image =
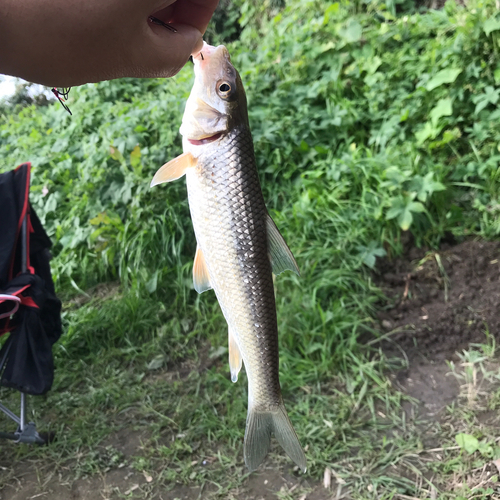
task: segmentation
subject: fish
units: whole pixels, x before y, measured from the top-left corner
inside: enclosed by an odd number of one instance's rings
[[[267,210],[259,181],[248,116],[246,95],[240,75],[231,63],[229,52],[224,45],[214,47],[204,43],[201,53],[193,57],[195,80],[186,104],[181,126],[183,153],[160,168],[151,182],[152,186],[186,177],[189,206],[197,244],[193,267],[194,287],[199,294],[213,288],[228,325],[228,344],[231,381],[236,382],[243,363],[248,381],[248,404],[244,446],[244,461],[249,470],[254,472],[268,454],[272,434],[301,471],[306,471],[306,457],[285,408],[279,380],[278,330],[273,277],[288,269],[299,275],[299,270],[293,255]]]

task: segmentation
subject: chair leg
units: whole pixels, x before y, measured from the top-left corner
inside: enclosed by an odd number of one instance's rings
[[[19,429],[22,433],[25,427],[25,410],[26,412],[25,403],[25,397],[26,397],[25,393],[21,392],[20,397],[21,395],[20,408],[20,414]]]
[[[1,411],[18,424],[18,427],[20,424],[20,418],[16,415],[9,409],[2,404],[0,402],[0,411]]]
[[[25,420],[26,410],[26,394],[21,392],[20,418],[9,409],[0,403],[0,410],[15,422],[18,424],[18,430],[14,433],[8,433],[0,432],[0,438],[10,439],[20,443],[40,444],[44,444],[48,441],[41,437],[37,431],[34,421],[26,424]]]

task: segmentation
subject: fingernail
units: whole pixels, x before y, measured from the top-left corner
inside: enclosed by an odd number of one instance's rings
[[[203,47],[204,42],[202,36],[200,32],[200,36],[195,45],[193,48],[191,55],[194,58],[198,57]]]
[[[168,24],[157,18],[153,16],[149,16],[148,20],[152,23],[158,25],[162,26],[167,29],[174,33],[177,33],[177,29],[176,29],[170,24]]]

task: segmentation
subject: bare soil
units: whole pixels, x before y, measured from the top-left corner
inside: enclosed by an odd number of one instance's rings
[[[385,259],[379,266],[377,281],[391,302],[381,305],[378,314],[381,330],[387,334],[382,347],[390,357],[406,358],[408,367],[394,374],[395,381],[402,391],[420,401],[419,412],[428,417],[439,417],[441,410],[459,396],[459,386],[454,377],[447,376],[449,369],[444,361],[457,359],[456,352],[468,348],[471,343],[483,343],[487,341],[486,332],[498,339],[500,323],[500,242],[468,241],[454,246],[444,245],[438,253],[413,248],[402,258],[391,261]],[[138,472],[127,466],[113,468],[106,473],[68,482],[64,478],[72,474],[51,475],[50,464],[44,467],[26,460],[13,464],[0,458],[0,477],[5,485],[0,491],[0,500],[26,500],[35,498],[57,500],[82,500],[132,498],[143,498],[165,500],[192,500],[210,497],[210,489],[177,485],[159,487],[152,478]],[[278,496],[303,500],[329,500],[335,497],[335,491],[324,489],[321,481],[312,481],[269,467],[250,475],[240,490],[231,492],[229,497],[241,500],[276,500]],[[102,445],[102,453],[109,445],[122,454],[125,461],[140,454],[143,440],[148,440],[144,433],[122,431],[112,436]]]
[[[500,242],[468,241],[455,246],[442,248],[439,252],[427,252],[423,250],[411,249],[408,258],[384,263],[380,286],[393,301],[388,308],[378,314],[382,328],[389,330],[400,329],[391,339],[412,359],[431,360],[447,359],[449,355],[467,348],[472,343],[486,343],[486,332],[496,335],[500,327],[500,286]],[[387,350],[397,353],[397,349],[387,346]]]
[[[421,414],[429,416],[438,414],[440,410],[454,401],[460,392],[456,378],[445,375],[450,371],[444,361],[458,361],[457,354],[473,344],[487,344],[489,334],[498,342],[500,335],[500,242],[467,241],[456,245],[443,245],[439,252],[412,248],[405,257],[391,262],[387,260],[381,263],[378,284],[390,299],[390,304],[377,312],[381,330],[388,332],[388,340],[383,342],[384,350],[388,356],[405,357],[408,361],[408,369],[399,371],[396,376],[402,391],[421,401]]]

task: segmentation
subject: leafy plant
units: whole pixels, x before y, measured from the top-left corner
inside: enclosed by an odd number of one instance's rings
[[[239,0],[223,3],[209,40],[226,43],[245,84],[258,168],[266,203],[298,261],[302,278],[284,274],[276,280],[282,381],[299,437],[308,437],[312,474],[318,475],[331,466],[356,498],[434,497],[393,472],[416,469],[413,460],[422,450],[420,431],[401,416],[401,396],[393,387],[383,355],[358,340],[373,332],[375,306],[385,299],[371,279],[379,257],[391,258],[402,251],[401,231],[411,231],[416,243],[436,249],[444,235],[496,237],[500,232],[500,113],[497,109],[500,82],[499,21],[494,0],[474,0],[461,6],[449,0],[442,10],[421,12],[414,1],[336,1],[300,0],[253,2]],[[182,151],[178,127],[193,80],[190,65],[172,80],[117,80],[73,89],[70,95],[71,118],[58,104],[0,110],[0,168],[7,171],[23,161],[32,160],[31,201],[54,243],[52,265],[59,293],[65,298],[64,320],[66,334],[56,349],[60,373],[56,389],[40,407],[44,413],[67,417],[74,433],[59,445],[34,452],[91,473],[116,465],[118,455],[85,453],[118,427],[121,418],[148,424],[155,442],[145,444],[144,455],[131,462],[142,472],[156,466],[161,482],[219,484],[222,499],[242,483],[241,436],[244,426],[245,388],[231,386],[224,358],[227,329],[213,294],[196,295],[191,276],[195,244],[183,181],[149,190],[149,181],[158,167]],[[468,430],[450,433],[461,448],[489,457],[492,440]],[[462,381],[474,390],[481,357],[463,359],[472,369],[461,371]],[[441,475],[455,474],[455,461]],[[440,498],[458,498],[458,494],[443,492]],[[202,457],[193,465],[193,452]],[[110,425],[110,415],[120,415]]]

